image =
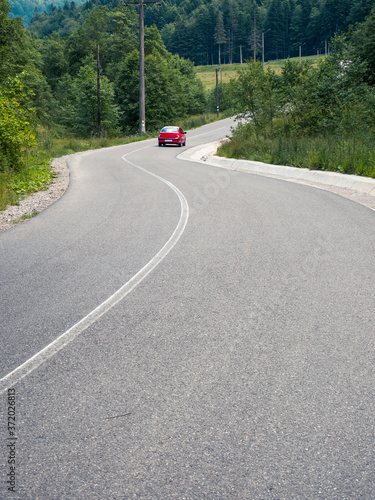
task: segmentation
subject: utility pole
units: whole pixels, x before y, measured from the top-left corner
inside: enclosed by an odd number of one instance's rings
[[[243,62],[242,51],[242,45],[240,45],[240,64],[244,63]]]
[[[139,47],[140,57],[139,61],[140,69],[140,83],[139,106],[139,135],[143,135],[145,132],[145,83],[144,54],[144,5],[142,1],[143,0],[139,0]]]
[[[220,70],[216,69],[216,94],[217,112],[217,117],[219,117],[219,91],[218,74],[219,71]]]
[[[256,62],[257,44],[257,32],[256,21],[255,10],[254,12],[254,39],[253,44],[254,42],[254,46],[253,50],[254,50],[253,56],[254,62]]]
[[[161,5],[161,2],[155,1],[148,1],[138,0],[138,2],[129,2],[123,3],[124,6],[135,5],[139,5],[139,54],[140,52],[139,61],[140,89],[139,98],[139,135],[143,135],[145,132],[145,86],[144,49],[144,5],[149,4]]]

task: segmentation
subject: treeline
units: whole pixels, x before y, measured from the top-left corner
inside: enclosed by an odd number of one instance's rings
[[[222,86],[222,94],[226,105],[234,110],[244,120],[234,132],[231,140],[221,148],[221,154],[231,157],[244,158],[272,163],[335,171],[375,177],[375,5],[366,21],[350,34],[337,36],[332,41],[332,53],[315,67],[305,63],[286,61],[281,74],[262,70],[262,64],[252,62],[243,66],[237,80]]]
[[[65,37],[78,29],[80,25],[84,22],[89,12],[95,7],[106,7],[109,11],[118,10],[125,11],[125,7],[122,6],[122,2],[115,0],[90,0],[84,1],[80,0],[74,1],[65,0],[64,5],[59,6],[51,2],[48,8],[34,12],[28,27],[32,34],[39,38],[43,38],[55,32],[61,37]]]
[[[45,12],[49,12],[51,10],[57,9],[57,11],[66,10],[70,9],[72,4],[75,5],[79,5],[85,2],[85,0],[77,0],[73,1],[61,0],[54,0],[53,4],[51,4],[51,0],[10,0],[11,16],[14,17],[20,16],[23,20],[26,26],[27,26],[33,17],[39,13]]]
[[[264,52],[266,60],[284,59],[298,55],[300,46],[303,55],[315,54],[319,51],[325,54],[330,38],[340,31],[347,31],[350,25],[362,21],[370,12],[373,0],[224,0],[199,0],[188,2],[175,1],[164,2],[165,6],[148,12],[148,21],[153,22],[161,29],[162,36],[168,50],[190,58],[198,65],[218,63],[218,44],[221,43],[222,62],[231,63],[252,58],[257,59],[262,58],[262,33],[264,37]]]
[[[351,25],[363,21],[370,12],[374,1],[369,0],[190,0],[161,0],[161,6],[146,5],[145,20],[148,26],[155,24],[158,28],[168,51],[190,59],[197,65],[218,64],[220,46],[221,63],[232,63],[261,58],[263,41],[265,60],[284,59],[298,55],[301,49],[302,56],[328,52],[330,39],[336,34],[347,31]],[[46,36],[56,29],[64,37],[76,24],[83,11],[79,8],[37,14],[33,19],[29,28],[40,36]],[[118,2],[111,0],[91,0],[84,5],[84,9],[90,8],[94,5],[106,5],[109,9],[118,8]]]

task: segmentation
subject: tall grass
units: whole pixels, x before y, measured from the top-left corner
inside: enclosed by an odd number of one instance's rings
[[[25,161],[21,169],[15,172],[0,173],[0,210],[4,210],[9,205],[17,204],[20,198],[31,193],[47,189],[53,179],[54,175],[50,167],[50,159],[49,155],[40,151],[34,151],[25,156]]]
[[[244,132],[240,133],[235,132],[231,140],[223,144],[217,153],[225,157],[240,158],[268,163],[329,171],[335,171],[349,174],[353,174],[375,178],[375,156],[374,137],[370,132],[359,137],[344,137],[334,134],[326,136],[306,137],[279,137],[273,140],[265,138]]]
[[[4,173],[0,173],[0,210],[4,210],[8,205],[13,205],[17,203],[18,197],[16,193],[11,189],[9,181],[9,177]]]

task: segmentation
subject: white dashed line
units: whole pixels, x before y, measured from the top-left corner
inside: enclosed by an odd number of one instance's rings
[[[32,372],[66,346],[76,338],[81,333],[105,314],[130,293],[146,276],[152,272],[159,263],[163,260],[176,244],[184,232],[189,216],[189,207],[186,199],[176,186],[159,176],[133,163],[125,157],[129,155],[151,146],[147,146],[128,153],[122,157],[124,161],[150,175],[164,183],[175,192],[179,199],[181,207],[181,212],[179,221],[173,233],[169,239],[157,254],[136,274],[110,297],[72,327],[44,348],[14,370],[0,380],[0,393],[2,393],[14,385]]]

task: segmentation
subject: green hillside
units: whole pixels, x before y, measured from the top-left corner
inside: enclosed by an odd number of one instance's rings
[[[264,36],[265,58],[272,60],[298,56],[300,46],[303,56],[325,53],[330,39],[337,33],[347,31],[351,25],[363,21],[371,10],[375,0],[191,0],[163,0],[161,7],[147,7],[145,16],[148,24],[155,24],[161,32],[163,40],[168,50],[190,59],[197,65],[212,65],[218,63],[219,44],[222,64],[237,63],[251,58],[261,59],[262,49],[262,32]]]
[[[375,0],[293,0],[162,0],[160,6],[147,4],[145,8],[145,22],[147,26],[156,25],[168,51],[190,59],[196,65],[209,65],[218,64],[219,50],[222,64],[240,63],[251,58],[261,59],[263,43],[266,60],[285,59],[289,57],[298,57],[300,49],[303,57],[327,53],[329,49],[329,41],[336,34],[347,31],[353,25],[364,20],[371,10]],[[77,11],[72,4],[66,3],[64,8],[50,10],[48,17],[40,14],[31,22],[30,29],[41,37],[56,31],[64,36],[76,27]],[[87,11],[96,6],[104,6],[111,10],[132,10],[136,11],[136,7],[124,7],[119,0],[89,0],[82,8]],[[29,0],[21,4],[27,6]]]
[[[25,25],[28,25],[35,14],[45,12],[50,12],[51,4],[55,6],[57,10],[62,9],[68,10],[74,5],[79,5],[83,4],[87,0],[76,0],[68,2],[65,0],[10,0],[11,15],[15,17],[20,16],[24,21]]]

